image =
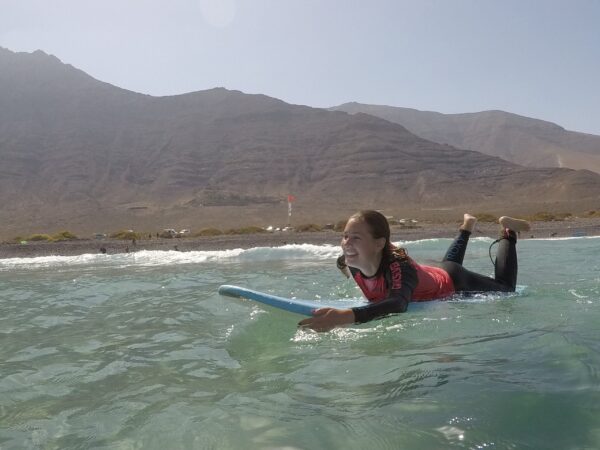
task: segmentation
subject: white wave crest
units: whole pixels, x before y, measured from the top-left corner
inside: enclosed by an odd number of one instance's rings
[[[422,245],[431,244],[435,244],[441,242],[452,242],[453,238],[428,238],[424,239],[410,240],[403,241],[399,241],[393,242],[393,244],[400,247],[405,246],[410,246],[412,247]],[[471,242],[491,242],[495,240],[491,238],[483,236],[469,238]]]
[[[90,254],[82,254],[84,255],[72,256],[49,256],[37,257],[0,259],[0,271],[4,271],[16,268],[36,268],[54,267],[64,265],[85,265],[94,264],[99,259],[98,255]]]
[[[279,247],[258,247],[246,250],[240,257],[241,260],[258,261],[282,260],[291,259],[315,259],[324,260],[336,258],[341,254],[341,250],[339,246],[327,245],[299,244],[292,244]]]
[[[75,256],[47,256],[41,257],[0,259],[0,272],[15,269],[33,269],[94,266],[99,267],[127,267],[134,266],[147,267],[152,266],[230,262],[258,262],[301,259],[310,260],[327,260],[337,257],[340,253],[339,247],[330,245],[292,244],[279,247],[258,247],[247,249],[236,249],[212,251],[191,251],[187,252],[173,251],[152,251],[146,250],[130,253],[123,253],[111,255],[101,254],[86,254]]]
[[[590,235],[592,236],[579,236],[559,237],[537,238],[532,238],[526,240],[539,241],[564,241],[575,240],[596,239],[600,239],[600,236],[594,235]]]

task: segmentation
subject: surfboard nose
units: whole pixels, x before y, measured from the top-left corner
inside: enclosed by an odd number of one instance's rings
[[[230,285],[223,285],[219,286],[218,291],[219,294],[225,296],[236,297],[239,296],[235,294],[238,289],[240,289],[236,286]]]

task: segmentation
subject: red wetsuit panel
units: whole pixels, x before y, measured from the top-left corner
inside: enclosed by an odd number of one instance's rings
[[[450,296],[455,293],[453,281],[447,272],[440,268],[430,266],[420,265],[413,262],[413,266],[417,270],[418,283],[412,295],[412,301],[425,301],[443,298]]]
[[[409,301],[424,301],[438,299],[447,297],[455,293],[454,286],[452,280],[446,271],[436,267],[420,265],[411,260],[411,264],[417,272],[418,282]],[[399,262],[393,261],[388,268],[389,271],[390,287],[386,281],[385,272],[381,271],[373,277],[365,277],[358,269],[353,275],[354,279],[367,299],[371,302],[377,302],[390,297],[391,290],[399,289],[402,284],[401,270]]]
[[[354,279],[367,299],[372,302],[383,300],[388,297],[388,289],[386,285],[385,275],[381,274],[368,278],[363,276],[361,272],[359,272],[354,275]]]

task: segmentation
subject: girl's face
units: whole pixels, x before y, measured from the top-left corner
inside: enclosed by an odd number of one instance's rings
[[[360,270],[373,268],[373,266],[378,267],[382,256],[382,251],[386,242],[385,238],[380,238],[376,239],[372,236],[371,231],[367,223],[359,219],[350,219],[347,224],[344,230],[341,245],[345,257],[345,261],[348,266],[354,267]]]

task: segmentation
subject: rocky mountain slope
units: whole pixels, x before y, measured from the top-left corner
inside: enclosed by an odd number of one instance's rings
[[[566,169],[531,169],[477,152],[431,142],[415,135],[402,126],[365,114],[352,115],[285,103],[263,95],[249,95],[220,88],[170,97],[154,97],[124,90],[102,82],[44,52],[16,53],[0,48],[0,189],[2,236],[65,229],[81,233],[131,228],[149,231],[167,227],[198,228],[214,225],[223,228],[247,225],[284,224],[287,220],[287,193],[296,195],[293,222],[320,222],[338,220],[360,208],[380,208],[392,215],[443,212],[458,216],[464,208],[484,210],[508,209],[585,208],[596,203],[600,195],[600,174]]]
[[[440,143],[446,143],[455,147],[474,150],[529,167],[566,167],[576,169],[587,169],[600,173],[600,136],[569,131],[553,123],[501,111],[486,111],[474,113],[454,114],[444,114],[407,108],[351,103],[347,103],[330,109],[354,114],[365,113],[402,125],[415,134],[429,140]]]

